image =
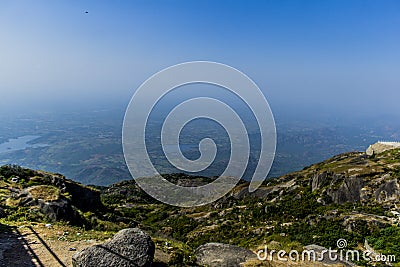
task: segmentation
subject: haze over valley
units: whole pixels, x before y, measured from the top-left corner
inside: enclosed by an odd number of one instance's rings
[[[165,0],[99,1],[2,0],[0,7],[0,267],[51,267],[55,266],[90,267],[114,266],[153,267],[253,267],[400,266],[400,1],[396,0],[267,0],[261,1],[195,0],[187,1]]]

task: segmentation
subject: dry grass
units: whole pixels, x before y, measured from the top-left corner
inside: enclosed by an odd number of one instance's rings
[[[54,201],[60,198],[60,191],[57,187],[45,185],[41,185],[39,186],[34,186],[28,189],[28,191],[32,196],[33,198],[37,199],[41,199],[45,201]]]
[[[71,236],[76,234],[70,227],[54,226],[52,228],[48,228],[42,225],[33,226],[34,231],[38,234],[48,247],[48,248],[45,247],[32,231],[27,228],[20,228],[19,230],[23,235],[28,244],[44,266],[60,266],[56,259],[49,250],[49,248],[66,267],[72,266],[72,256],[76,253],[86,248],[104,242],[82,236],[79,240],[70,241]],[[69,234],[65,238],[61,238],[67,229]]]
[[[10,207],[18,207],[20,202],[20,200],[19,199],[7,198],[5,202],[6,205]]]

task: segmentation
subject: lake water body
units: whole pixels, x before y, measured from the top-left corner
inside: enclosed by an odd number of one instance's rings
[[[3,153],[11,152],[21,150],[23,150],[27,148],[36,148],[49,146],[46,144],[33,144],[29,143],[31,142],[39,138],[40,138],[40,136],[32,135],[26,135],[14,139],[10,139],[6,142],[0,144],[0,154]]]

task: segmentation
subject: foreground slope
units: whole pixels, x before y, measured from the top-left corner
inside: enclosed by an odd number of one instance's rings
[[[346,239],[348,248],[364,250],[370,245],[377,253],[393,254],[400,259],[400,232],[398,228],[400,209],[400,149],[395,149],[368,156],[360,151],[342,154],[294,173],[268,180],[255,192],[248,193],[248,182],[241,182],[227,195],[218,201],[205,206],[190,208],[177,208],[157,202],[141,190],[133,180],[118,183],[108,187],[93,188],[79,184],[67,179],[61,175],[25,169],[15,166],[4,166],[0,168],[0,190],[3,224],[10,224],[51,223],[56,227],[68,227],[69,231],[84,234],[66,238],[65,242],[78,241],[91,235],[96,238],[103,233],[105,238],[121,229],[129,227],[138,227],[151,235],[156,247],[156,261],[171,265],[196,265],[195,250],[206,243],[215,242],[235,245],[257,251],[266,245],[270,248],[287,250],[294,249],[302,250],[304,246],[312,244],[335,248],[338,239]],[[209,182],[212,178],[192,177],[180,174],[166,176],[170,181],[184,185],[199,185]],[[266,262],[257,262],[252,265],[268,266]],[[359,265],[370,264],[360,260]]]

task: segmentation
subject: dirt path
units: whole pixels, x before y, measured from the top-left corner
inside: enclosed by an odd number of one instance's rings
[[[65,226],[56,225],[48,227],[41,222],[40,224],[13,226],[6,226],[0,223],[0,267],[68,267],[72,266],[72,256],[87,247],[102,243],[114,234],[109,234],[105,235],[101,232],[79,232],[79,229]],[[170,256],[156,249],[154,266],[163,267],[168,266],[164,263],[169,261]]]
[[[0,233],[0,267],[18,266],[25,267],[37,266],[38,261],[33,252],[29,249],[29,245],[24,238],[14,231],[15,229],[10,228]]]
[[[72,266],[72,256],[78,251],[88,247],[102,242],[92,240],[76,241],[68,241],[55,239],[48,234],[48,230],[44,228],[33,228],[29,226],[27,227],[6,227],[0,234],[0,267],[28,267],[43,266],[47,267],[60,266]]]

